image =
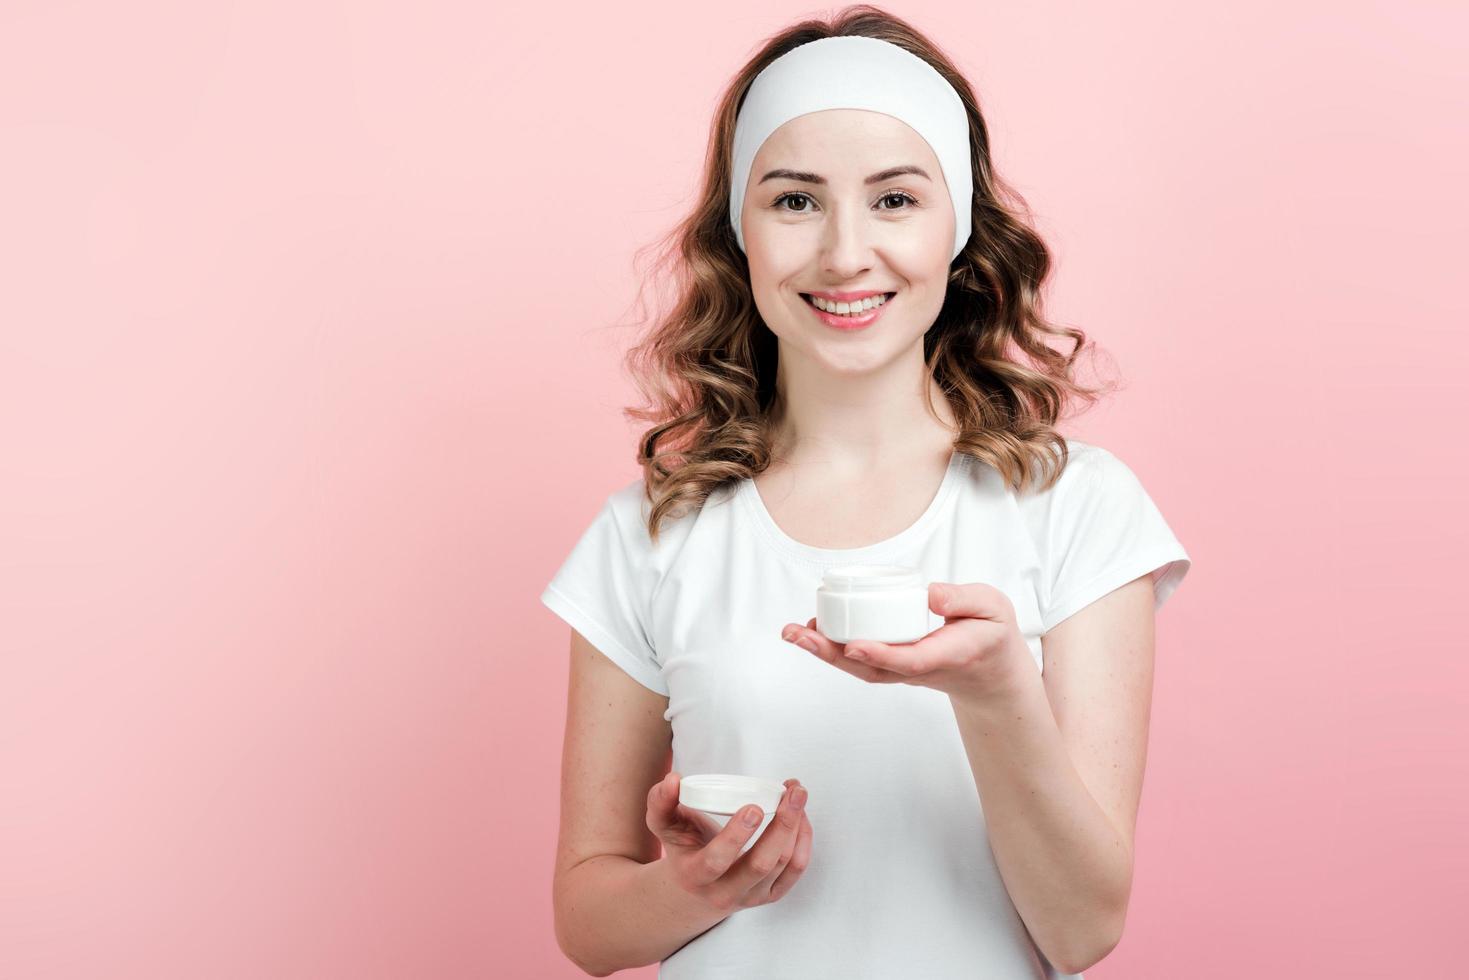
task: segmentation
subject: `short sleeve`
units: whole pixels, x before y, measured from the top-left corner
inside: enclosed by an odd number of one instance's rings
[[[669,693],[652,643],[647,599],[657,579],[651,561],[648,534],[634,513],[623,513],[634,508],[642,487],[629,485],[609,497],[540,596],[540,601],[642,685],[666,697]]]
[[[1107,593],[1145,574],[1152,576],[1156,613],[1182,582],[1192,561],[1133,471],[1108,449],[1082,444],[1081,452],[1072,451],[1065,472],[1048,493],[1048,500],[1032,519],[1043,564],[1041,606],[1042,634]]]

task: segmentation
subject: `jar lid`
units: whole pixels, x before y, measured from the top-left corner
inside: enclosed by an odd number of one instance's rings
[[[822,587],[832,591],[844,592],[912,588],[926,588],[926,582],[920,570],[909,566],[889,565],[844,565],[825,569],[822,579]]]
[[[736,813],[744,806],[751,804],[759,805],[764,813],[771,813],[775,811],[786,788],[784,784],[754,777],[732,774],[698,774],[680,778],[679,802],[685,806],[707,812],[728,815]]]

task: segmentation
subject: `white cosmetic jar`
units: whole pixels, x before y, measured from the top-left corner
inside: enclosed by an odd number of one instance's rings
[[[826,569],[817,591],[817,631],[839,644],[864,639],[887,643],[904,643],[916,641],[930,632],[927,582],[920,570],[908,566],[886,565],[844,565]]]
[[[763,812],[762,820],[742,848],[742,853],[754,843],[772,820],[786,789],[784,784],[754,777],[732,774],[698,774],[681,777],[679,800],[682,805],[706,813],[722,829],[733,815],[746,805],[757,804]]]

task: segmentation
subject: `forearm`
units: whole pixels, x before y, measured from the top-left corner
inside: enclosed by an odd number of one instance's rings
[[[1006,889],[1038,947],[1058,969],[1079,973],[1107,954],[1119,938],[1132,876],[1132,858],[1125,840],[1087,788],[1072,761],[1050,707],[1039,672],[1029,673],[1006,694],[981,704],[951,699],[981,801],[991,847]]]
[[[724,919],[730,912],[707,909],[674,884],[662,859],[645,864],[621,855],[604,855],[581,862],[562,877],[556,898],[556,934],[563,951],[587,972],[600,976],[624,969],[653,964],[665,959],[691,940]]]

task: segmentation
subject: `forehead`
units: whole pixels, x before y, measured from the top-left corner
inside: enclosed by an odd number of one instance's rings
[[[831,175],[860,172],[864,175],[889,164],[915,163],[933,172],[938,168],[937,158],[929,144],[905,122],[889,114],[863,109],[830,109],[805,114],[789,120],[776,129],[760,147],[753,162],[752,177],[757,181],[762,170],[779,166]]]

